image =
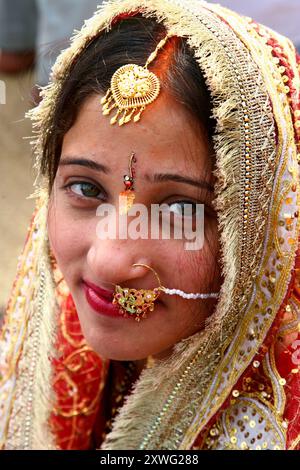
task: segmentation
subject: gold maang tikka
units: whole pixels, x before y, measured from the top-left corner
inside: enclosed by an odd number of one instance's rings
[[[133,163],[137,163],[136,162],[135,152],[132,152],[130,157],[129,164],[129,175],[124,175],[123,180],[126,189],[119,194],[120,198],[120,214],[126,214],[132,206],[135,198],[134,189],[134,183],[135,171],[133,167]]]
[[[146,264],[139,264],[137,263],[132,266],[143,266],[151,270],[154,274],[159,284],[159,286],[153,289],[138,289],[123,288],[117,284],[115,287],[115,291],[113,297],[113,304],[118,304],[119,306],[120,315],[133,318],[138,322],[142,319],[147,319],[147,312],[152,312],[154,309],[154,303],[162,292],[171,295],[178,295],[187,299],[198,299],[217,298],[219,294],[217,293],[210,293],[206,294],[200,293],[187,293],[178,289],[169,289],[161,285],[161,282],[159,277],[155,270]]]
[[[116,71],[112,77],[110,87],[105,96],[101,100],[103,115],[109,115],[112,110],[117,108],[116,114],[111,118],[110,123],[115,124],[119,120],[119,125],[121,126],[131,121],[132,117],[135,123],[139,121],[142,113],[145,109],[147,105],[152,103],[158,97],[160,90],[160,82],[157,76],[148,70],[148,66],[156,57],[160,49],[162,49],[170,36],[169,32],[165,38],[160,41],[155,50],[149,57],[144,67],[133,64],[129,64],[122,66]]]

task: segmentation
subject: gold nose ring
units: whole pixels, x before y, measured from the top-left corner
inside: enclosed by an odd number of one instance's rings
[[[154,303],[162,292],[163,292],[169,295],[178,295],[186,299],[200,299],[217,298],[220,293],[187,293],[178,289],[169,289],[161,285],[161,282],[159,277],[155,270],[146,264],[136,263],[131,266],[142,266],[151,270],[154,274],[158,282],[159,286],[153,289],[135,289],[123,288],[117,284],[115,287],[115,291],[113,299],[113,303],[119,305],[120,313],[125,317],[131,317],[138,321],[147,318],[147,313],[154,310]]]
[[[147,318],[147,313],[154,310],[154,302],[159,296],[162,289],[161,283],[158,275],[154,269],[145,264],[136,263],[131,266],[142,266],[147,268],[151,270],[154,274],[158,280],[159,286],[153,289],[135,289],[123,288],[118,285],[115,287],[115,291],[113,301],[114,304],[118,304],[120,308],[120,313],[125,317],[132,317],[139,322],[143,317],[143,319]]]

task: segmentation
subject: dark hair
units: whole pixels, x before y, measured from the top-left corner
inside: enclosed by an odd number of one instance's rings
[[[44,137],[41,165],[42,174],[47,175],[49,179],[51,189],[55,177],[60,157],[63,137],[73,124],[84,100],[90,95],[96,93],[105,94],[110,85],[111,77],[120,66],[130,63],[144,66],[148,57],[155,49],[158,43],[166,34],[166,30],[163,24],[158,22],[154,19],[137,15],[117,22],[109,32],[102,33],[91,42],[79,55],[70,68],[55,105],[55,109],[51,118],[49,131]],[[210,140],[213,132],[214,122],[210,117],[211,113],[211,100],[201,72],[192,50],[183,38],[170,38],[164,49],[160,51],[156,60],[148,68],[160,76],[162,88],[183,105],[196,117]]]

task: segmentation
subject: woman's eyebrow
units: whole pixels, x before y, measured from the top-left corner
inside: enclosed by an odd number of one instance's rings
[[[111,174],[110,169],[106,166],[93,160],[84,158],[82,157],[62,157],[59,162],[59,166],[77,165],[89,168],[90,169],[105,173],[106,174]]]
[[[212,185],[206,181],[201,179],[196,179],[181,175],[177,174],[169,173],[158,173],[151,175],[145,174],[143,179],[151,183],[159,183],[169,181],[177,182],[191,185],[199,188],[208,190],[213,193],[214,189]],[[81,157],[62,157],[59,163],[59,166],[77,165],[81,166],[107,174],[111,174],[110,169],[106,166],[93,160]]]
[[[146,180],[152,183],[160,182],[171,181],[188,184],[194,186],[211,191],[211,192],[215,191],[212,185],[206,181],[201,179],[196,179],[181,175],[177,174],[169,173],[158,173],[152,175],[146,174],[145,177]]]

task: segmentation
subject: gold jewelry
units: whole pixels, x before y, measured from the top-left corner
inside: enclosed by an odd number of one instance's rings
[[[114,304],[118,303],[120,307],[120,313],[123,313],[123,316],[127,317],[131,316],[138,322],[143,318],[147,318],[147,311],[154,311],[154,302],[158,297],[160,293],[161,285],[160,279],[154,269],[146,265],[142,264],[133,264],[133,266],[144,266],[151,270],[155,275],[159,283],[159,287],[152,290],[139,289],[141,290],[133,289],[123,288],[116,284],[115,291],[113,301]]]
[[[149,71],[147,67],[156,57],[159,51],[165,44],[170,36],[168,32],[165,38],[159,42],[154,52],[149,57],[144,67],[133,64],[128,64],[120,67],[113,75],[111,81],[111,85],[106,94],[101,100],[103,115],[109,115],[114,108],[117,108],[117,112],[110,122],[112,125],[116,123],[121,113],[123,112],[122,116],[119,120],[119,126],[130,122],[134,114],[133,122],[138,122],[147,105],[155,101],[159,94],[160,90],[160,83],[158,77],[153,73]]]
[[[120,214],[126,214],[131,207],[132,207],[134,199],[135,199],[134,188],[134,182],[135,172],[132,166],[132,162],[136,163],[136,160],[134,152],[131,153],[129,164],[129,175],[124,175],[123,180],[125,187],[125,191],[123,191],[119,194],[120,198]]]
[[[159,286],[151,290],[122,288],[121,286],[117,285],[115,287],[115,292],[113,298],[113,304],[119,304],[121,314],[125,317],[131,317],[138,321],[147,318],[147,313],[154,310],[154,302],[159,296],[161,292],[171,295],[179,295],[184,298],[189,299],[198,299],[217,298],[219,294],[215,293],[201,294],[203,293],[186,293],[178,289],[169,289],[161,285],[161,282],[159,277],[155,270],[146,264],[136,263],[131,266],[144,266],[152,271],[158,280]]]

